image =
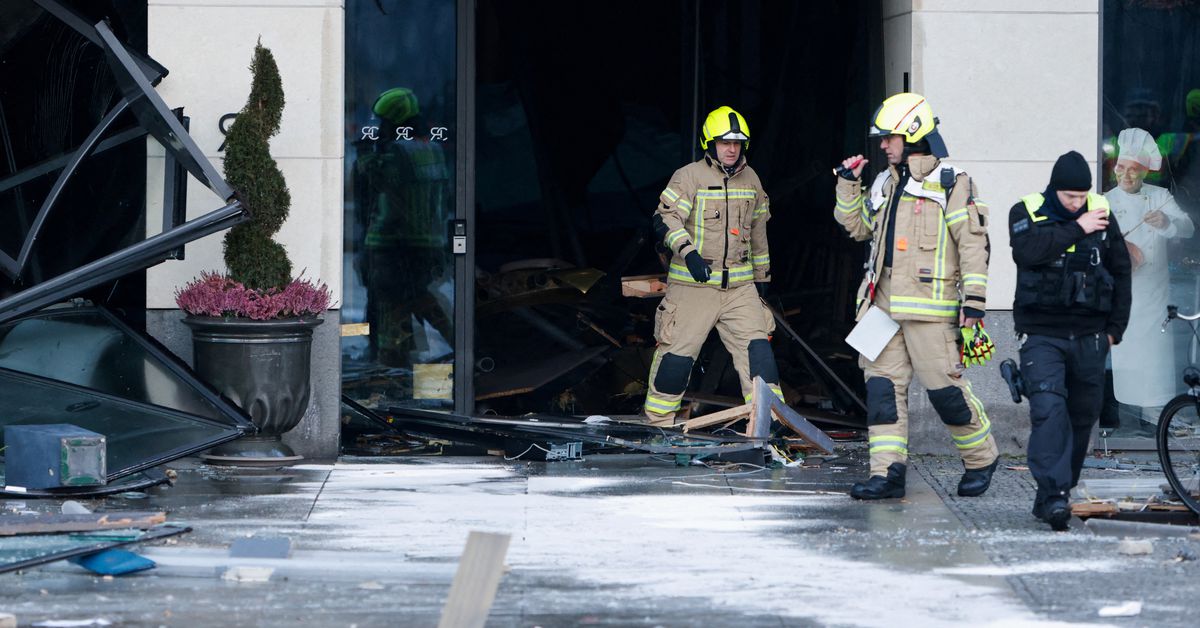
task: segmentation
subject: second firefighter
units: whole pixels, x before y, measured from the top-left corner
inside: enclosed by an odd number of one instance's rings
[[[874,360],[859,357],[866,378],[870,463],[870,479],[853,485],[851,496],[860,500],[904,497],[908,442],[908,389],[914,373],[928,390],[930,403],[948,428],[966,469],[957,489],[960,496],[977,496],[987,491],[999,454],[984,407],[964,377],[959,343],[965,328],[970,334],[985,313],[989,255],[986,206],[978,200],[973,182],[965,172],[942,160],[948,156],[930,105],[919,94],[903,93],[886,99],[874,115],[868,135],[878,137],[889,164],[864,191],[860,178],[866,162],[861,155],[845,159],[837,181],[835,217],[853,239],[872,242],[865,276],[858,293],[856,320],[861,320],[872,305],[900,325]]]

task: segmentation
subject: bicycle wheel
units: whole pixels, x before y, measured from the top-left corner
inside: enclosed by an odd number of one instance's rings
[[[1157,432],[1157,448],[1160,462],[1169,484],[1185,505],[1195,513],[1200,514],[1200,400],[1188,394],[1182,394],[1171,400],[1164,408],[1160,416]]]

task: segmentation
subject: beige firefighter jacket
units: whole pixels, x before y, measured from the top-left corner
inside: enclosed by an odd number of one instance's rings
[[[693,249],[711,264],[712,276],[706,284],[718,288],[730,287],[752,281],[770,281],[770,263],[766,226],[770,216],[768,198],[756,173],[742,159],[741,167],[728,177],[718,163],[707,156],[676,171],[660,196],[660,203],[656,211],[666,228],[664,243],[672,253],[668,277],[671,282],[697,285],[683,260]]]
[[[895,217],[890,303],[890,315],[894,320],[958,321],[959,305],[985,310],[990,247],[987,232],[988,207],[981,201],[971,178],[958,168],[927,155],[909,156],[910,179],[902,191]],[[856,309],[856,320],[866,313],[875,279],[883,272],[885,235],[887,230],[888,206],[899,180],[898,170],[893,166],[877,176],[865,197],[860,182],[837,178],[835,217],[854,239],[872,241],[866,276],[859,288]],[[942,182],[943,169],[952,170],[954,184],[948,200]]]

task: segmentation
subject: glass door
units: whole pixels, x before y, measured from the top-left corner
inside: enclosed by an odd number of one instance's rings
[[[461,129],[462,109],[469,102],[462,90],[461,32],[468,17],[459,0],[380,0],[346,3],[346,136],[342,326],[343,393],[372,409],[394,406],[467,411],[460,367],[470,340],[463,317],[468,242],[466,192],[468,142]]]

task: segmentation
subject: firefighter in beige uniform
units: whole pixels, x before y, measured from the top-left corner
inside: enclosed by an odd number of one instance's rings
[[[771,274],[765,227],[770,216],[768,199],[755,172],[746,163],[745,150],[749,142],[749,130],[744,118],[728,106],[710,112],[701,130],[704,157],[676,171],[660,198],[660,204],[653,219],[656,235],[672,253],[666,293],[656,312],[655,335],[658,345],[650,370],[649,387],[643,409],[652,424],[670,426],[680,406],[695,360],[710,331],[716,327],[733,360],[745,399],[750,400],[753,378],[760,375],[781,398],[778,371],[768,337],[775,327],[772,315],[761,300]]]
[[[966,468],[958,487],[959,496],[978,496],[987,490],[999,456],[986,412],[962,374],[960,326],[970,328],[985,315],[989,245],[986,228],[987,206],[977,200],[973,182],[964,172],[940,159],[948,156],[931,109],[921,95],[904,93],[886,99],[874,116],[870,136],[879,137],[890,166],[877,176],[864,197],[859,177],[866,162],[860,155],[844,160],[837,183],[835,217],[855,240],[871,240],[871,252],[864,280],[859,290],[856,318],[860,320],[872,303],[899,323],[900,328],[873,362],[860,357],[866,380],[871,478],[852,487],[851,496],[862,500],[904,496],[908,440],[907,393],[914,372],[926,388],[932,406],[949,429]]]

